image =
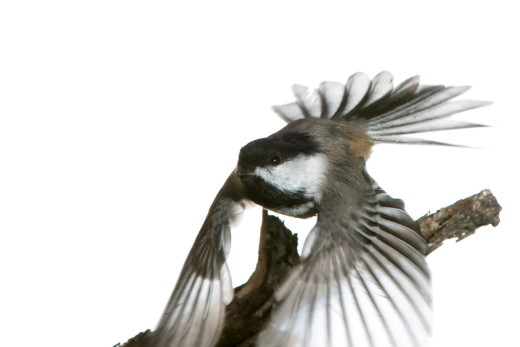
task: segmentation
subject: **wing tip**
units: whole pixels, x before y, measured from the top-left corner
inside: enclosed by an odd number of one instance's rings
[[[271,109],[283,120],[287,123],[289,123],[295,120],[300,119],[305,117],[302,115],[298,115],[295,111],[294,113],[294,107],[299,107],[296,103],[292,102],[292,103],[271,106]],[[293,108],[293,110],[290,110],[290,108]]]

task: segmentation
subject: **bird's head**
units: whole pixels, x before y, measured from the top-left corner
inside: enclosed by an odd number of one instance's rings
[[[326,157],[319,145],[307,133],[296,132],[292,133],[276,134],[269,137],[252,141],[241,149],[238,162],[235,171],[245,187],[247,198],[264,207],[283,214],[299,217],[306,217],[316,214],[316,205],[320,198],[327,165]]]

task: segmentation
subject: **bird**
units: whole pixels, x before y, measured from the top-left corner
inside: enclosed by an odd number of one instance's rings
[[[215,198],[184,264],[175,287],[156,329],[158,347],[210,347],[216,345],[224,323],[226,306],[234,298],[231,277],[226,261],[231,245],[230,229],[245,209],[246,204],[251,202],[271,211],[295,218],[318,217],[305,242],[301,253],[302,260],[275,292],[277,305],[270,320],[256,342],[258,347],[343,346],[398,347],[407,346],[419,347],[425,345],[431,333],[432,301],[430,272],[425,257],[427,243],[420,235],[418,226],[405,210],[403,201],[387,194],[366,171],[366,163],[374,146],[379,143],[454,145],[408,136],[429,131],[479,127],[484,125],[449,118],[453,114],[487,105],[486,101],[470,100],[452,100],[468,90],[469,86],[422,85],[419,76],[414,76],[394,87],[392,74],[384,70],[372,78],[361,71],[352,75],[344,82],[324,81],[315,90],[298,84],[292,87],[295,101],[272,108],[288,124],[274,134],[250,142],[240,149],[237,163]]]

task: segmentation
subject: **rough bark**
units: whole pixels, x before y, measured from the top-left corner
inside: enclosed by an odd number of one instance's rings
[[[499,216],[501,208],[491,191],[486,189],[479,193],[465,199],[460,200],[449,206],[441,209],[435,213],[423,216],[416,221],[419,223],[421,233],[424,238],[429,243],[428,254],[440,247],[445,240],[455,238],[459,241],[475,233],[477,228],[490,224],[495,227],[500,223]]]
[[[248,347],[253,346],[257,336],[269,319],[273,305],[273,294],[275,289],[286,277],[290,271],[300,260],[297,250],[297,238],[278,218],[271,216],[264,210],[262,223],[258,262],[255,271],[246,284],[235,288],[235,296],[232,302],[227,307],[225,326],[217,347]],[[499,215],[501,208],[496,199],[488,189],[441,209],[435,213],[426,215],[417,220],[422,235],[429,242],[428,254],[440,247],[445,240],[455,238],[459,241],[474,233],[478,227],[491,224],[496,227],[499,223]],[[153,347],[153,332],[147,330],[119,346],[128,347]]]

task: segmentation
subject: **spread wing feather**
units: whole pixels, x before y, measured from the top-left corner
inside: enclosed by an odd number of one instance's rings
[[[321,118],[331,119],[338,111],[344,99],[345,95],[345,88],[343,84],[336,82],[325,81],[320,84],[319,89],[319,95],[321,96],[321,100],[323,104],[323,111],[321,115]]]
[[[357,73],[351,76],[350,76],[347,82],[345,91],[346,97],[346,101],[343,109],[336,116],[337,119],[341,119],[344,115],[349,113],[356,109],[365,98],[367,94],[370,89],[370,79],[366,74],[362,73]]]
[[[322,111],[321,98],[318,90],[311,90],[307,87],[299,85],[293,85],[293,92],[302,111],[305,116],[308,117],[320,118]]]
[[[187,258],[177,283],[155,332],[156,340],[154,346],[165,347],[207,347],[214,346],[218,340],[223,326],[225,314],[225,306],[233,299],[233,289],[226,259],[230,249],[230,226],[232,222],[243,209],[243,205],[239,197],[235,196],[237,190],[235,177],[231,175],[217,196]]]
[[[272,108],[282,119],[288,123],[305,117],[300,107],[297,103],[288,103],[290,104],[286,104],[277,106],[273,106]]]
[[[376,142],[439,144],[432,141],[416,139],[412,141],[407,140],[399,141],[396,137],[404,134],[475,127],[482,125],[469,122],[455,121],[447,121],[446,117],[461,112],[490,104],[487,102],[470,100],[451,102],[450,101],[468,90],[468,86],[454,87],[420,85],[419,76],[414,76],[406,80],[394,88],[393,83],[393,76],[388,72],[384,71],[375,76],[372,80],[364,73],[357,73],[350,76],[345,84],[337,82],[322,82],[317,90],[312,90],[299,84],[292,88],[297,101],[289,104],[272,107],[282,119],[289,122],[306,117],[312,117],[348,121],[358,125]]]
[[[349,205],[339,202],[342,211],[337,208],[329,214],[319,214],[317,223],[305,243],[303,254],[304,260],[294,271],[278,291],[276,297],[280,304],[273,314],[271,323],[259,338],[258,346],[352,346],[386,347],[422,346],[430,333],[431,296],[429,271],[424,256],[427,244],[418,233],[416,224],[404,210],[402,201],[390,197],[364,171],[365,187],[360,194],[359,205]],[[332,199],[326,208],[330,208],[334,203]],[[349,191],[354,197],[357,192]]]

